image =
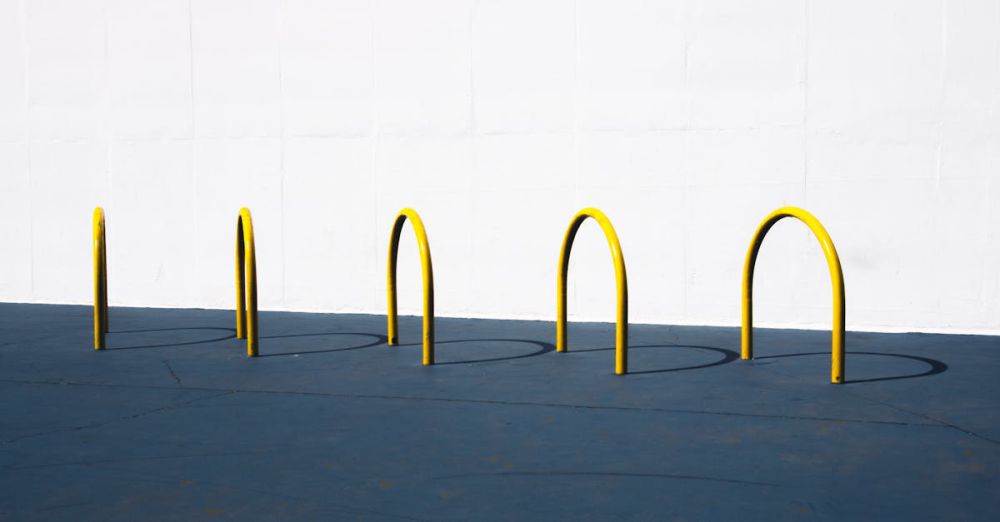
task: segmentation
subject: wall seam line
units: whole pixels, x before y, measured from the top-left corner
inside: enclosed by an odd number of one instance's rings
[[[286,205],[285,192],[286,178],[285,165],[286,143],[285,112],[285,102],[283,68],[283,51],[284,21],[283,17],[282,0],[276,0],[277,33],[278,33],[277,65],[279,96],[279,172],[280,186],[279,190],[281,262],[281,306],[286,307],[286,276],[287,272],[286,261]]]
[[[370,174],[373,188],[371,200],[372,218],[371,226],[373,230],[371,243],[373,252],[373,258],[378,264],[379,254],[379,211],[380,192],[378,170],[378,156],[380,131],[379,126],[378,91],[377,28],[377,0],[371,0],[369,4],[370,16],[370,34],[371,84],[371,120],[370,137],[371,141],[370,154]],[[381,285],[375,283],[372,287],[373,309],[379,311],[380,293],[379,289]],[[377,281],[379,272],[377,268],[374,273]]]
[[[809,56],[810,50],[809,46],[810,28],[809,20],[810,15],[809,4],[810,0],[803,0],[804,24],[803,46],[804,50],[803,73],[803,106],[802,129],[802,151],[803,163],[802,167],[803,183],[802,188],[803,192],[802,197],[804,207],[808,209],[809,163],[809,149],[808,145],[809,139],[809,66]]]
[[[28,226],[29,248],[29,294],[28,299],[32,302],[36,302],[35,285],[34,207],[33,188],[34,181],[32,171],[32,143],[30,89],[30,53],[28,31],[27,8],[25,4],[26,0],[19,0],[19,16],[21,24],[21,37],[23,54],[24,86],[25,130],[26,152],[27,162],[26,169],[28,193]]]
[[[199,182],[198,178],[197,157],[196,105],[195,100],[195,77],[194,54],[193,9],[193,0],[188,0],[189,79],[190,111],[190,135],[189,156],[193,199],[194,221],[197,225],[200,221]],[[194,230],[196,248],[193,249],[196,287],[200,289],[205,287],[200,282],[201,277],[200,264],[200,250],[201,228],[195,225]]]

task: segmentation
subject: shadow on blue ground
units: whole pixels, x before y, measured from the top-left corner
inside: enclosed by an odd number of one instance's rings
[[[674,372],[709,368],[726,364],[739,359],[740,354],[732,350],[717,347],[693,345],[669,344],[646,344],[642,345],[628,345],[629,354],[636,350],[658,348],[672,348],[702,350],[714,352],[723,355],[721,359],[709,363],[678,367],[659,369],[646,370],[640,369],[630,369],[629,374],[635,375]],[[606,348],[593,348],[570,350],[566,353],[581,353],[605,351],[614,351],[614,347]]]
[[[845,379],[844,384],[851,384],[909,379],[924,377],[940,374],[948,370],[948,365],[941,361],[925,357],[901,354],[857,351],[847,351],[845,357],[852,357],[858,355],[889,357],[918,361],[927,365],[928,369],[923,372],[909,374],[890,376],[859,379]],[[808,353],[796,353],[755,357],[756,360],[780,359],[789,357],[812,356],[827,356],[830,352],[810,352]]]
[[[122,330],[113,330],[108,332],[105,349],[110,351],[175,347],[208,344],[231,339],[236,337],[236,330],[232,328],[214,327],[201,327],[186,327],[164,328],[144,329]],[[114,342],[115,338],[122,334],[145,334],[165,332],[179,332],[195,331],[224,331],[229,333],[223,336],[215,336],[211,338],[185,342],[166,342],[153,344],[149,344],[125,346],[114,346]]]
[[[159,348],[168,348],[208,344],[236,338],[236,331],[232,328],[196,326],[187,327],[116,330],[109,332],[109,351]],[[343,347],[270,353],[261,353],[259,357],[297,356],[358,350],[387,344],[388,339],[385,335],[362,332],[321,332],[313,333],[260,336],[261,341],[280,339],[328,337],[333,336],[357,336],[374,338],[371,342]],[[630,353],[644,349],[688,349],[712,351],[723,356],[716,361],[687,366],[657,369],[632,369],[629,374],[641,374],[664,373],[702,369],[728,364],[739,359],[739,353],[733,350],[710,346],[669,344],[642,344],[628,346]],[[530,339],[494,338],[472,339],[437,340],[434,345],[481,343],[520,343],[536,345],[539,349],[531,353],[478,359],[436,362],[439,365],[473,364],[506,361],[534,357],[555,351],[554,344]],[[124,346],[114,346],[112,340],[122,334],[133,334],[190,331],[225,331],[226,335],[191,341]],[[858,379],[846,379],[844,384],[852,384],[917,378],[935,375],[948,371],[948,364],[935,359],[912,355],[873,352],[851,351],[848,356],[863,355],[902,358],[924,363],[929,367],[926,371],[908,374]],[[757,361],[808,356],[826,356],[829,352],[806,352],[755,357]],[[613,351],[614,347],[574,349],[567,353],[579,353]],[[406,343],[399,346],[417,346],[421,343]],[[270,348],[276,343],[269,343]]]
[[[260,341],[279,339],[288,339],[339,336],[349,336],[366,337],[375,338],[372,342],[337,348],[309,350],[289,352],[265,353],[260,353],[257,357],[297,356],[311,354],[329,353],[358,350],[386,344],[388,339],[385,335],[358,332],[327,332],[323,333],[289,334],[283,335],[261,336]],[[269,348],[277,343],[269,343]]]
[[[556,350],[553,344],[541,341],[526,339],[483,338],[481,339],[458,339],[439,341],[435,341],[435,345],[481,343],[509,343],[528,344],[537,346],[539,350],[525,354],[506,356],[500,356],[480,359],[449,361],[437,361],[434,365],[454,365],[483,363],[509,361],[539,356]],[[423,346],[419,343],[406,343],[398,346]]]

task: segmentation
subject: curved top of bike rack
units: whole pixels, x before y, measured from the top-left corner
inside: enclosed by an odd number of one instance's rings
[[[105,219],[103,207],[95,207],[92,218],[93,238],[92,244],[93,252],[93,278],[94,304],[93,311],[94,333],[94,351],[105,349],[105,338],[108,331],[107,272]]]
[[[803,209],[787,205],[772,212],[759,225],[748,248],[743,272],[742,301],[741,358],[745,359],[753,359],[752,318],[752,292],[754,267],[758,252],[766,234],[777,221],[787,217],[794,217],[807,225],[819,242],[828,263],[833,293],[833,312],[831,382],[837,384],[842,383],[844,376],[845,291],[841,264],[834,244],[827,231],[815,216]]]
[[[387,325],[388,345],[398,345],[397,297],[396,282],[396,274],[398,247],[402,229],[407,219],[411,222],[416,236],[421,258],[423,289],[423,365],[434,365],[434,300],[433,273],[430,248],[425,228],[419,214],[411,208],[403,208],[395,218],[389,245],[387,269],[387,302],[388,306]]]
[[[254,234],[250,210],[244,207],[240,210],[237,221],[235,255],[236,289],[236,308],[237,338],[247,338],[247,357],[253,357],[258,356],[257,285]]]
[[[567,282],[570,256],[573,242],[580,226],[588,218],[593,218],[601,227],[607,239],[615,267],[617,304],[616,309],[616,343],[615,374],[622,375],[627,373],[627,336],[628,320],[627,315],[628,301],[626,267],[619,239],[611,222],[603,212],[595,208],[584,208],[574,216],[566,232],[560,253],[559,264],[559,275],[557,279],[557,332],[556,347],[558,352],[567,352]]]

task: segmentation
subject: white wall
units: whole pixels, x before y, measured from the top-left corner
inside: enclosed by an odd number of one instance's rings
[[[232,308],[234,227],[239,206],[252,208],[257,235],[262,308],[384,313],[385,254],[391,221],[399,208],[412,205],[424,216],[433,248],[439,315],[553,319],[557,250],[569,219],[580,206],[597,205],[613,219],[627,257],[633,322],[737,325],[739,318],[739,287],[744,251],[759,220],[776,206],[792,204],[808,208],[824,222],[840,251],[847,283],[849,329],[1000,332],[1000,2],[993,0],[808,1],[470,0],[0,0],[0,301],[88,303],[90,299],[90,212],[98,204],[108,209],[111,305]],[[829,328],[830,281],[820,250],[801,223],[781,222],[769,235],[757,265],[757,324]],[[573,258],[571,315],[576,319],[612,320],[613,274],[607,247],[595,224],[580,233]],[[407,231],[399,264],[402,311],[419,313],[419,269],[412,234]]]

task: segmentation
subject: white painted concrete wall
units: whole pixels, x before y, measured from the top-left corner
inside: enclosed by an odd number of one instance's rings
[[[738,325],[740,277],[745,250],[758,221],[775,207],[791,203],[811,210],[826,224],[840,251],[847,282],[849,329],[1000,332],[1000,4],[997,0],[769,1],[514,0],[0,0],[0,301],[83,303],[90,302],[90,212],[98,204],[108,209],[111,305],[232,308],[234,226],[239,206],[251,207],[257,232],[261,305],[267,309],[385,313],[385,255],[391,219],[399,208],[413,205],[424,217],[433,247],[439,315],[554,319],[557,250],[569,218],[582,206],[599,206],[615,221],[628,263],[633,322]],[[820,250],[803,225],[783,221],[769,235],[758,263],[758,324],[829,328],[829,277]],[[612,320],[613,273],[606,245],[595,224],[582,229],[572,262],[572,318]],[[400,267],[401,309],[419,312],[419,269],[412,234],[406,231]]]

